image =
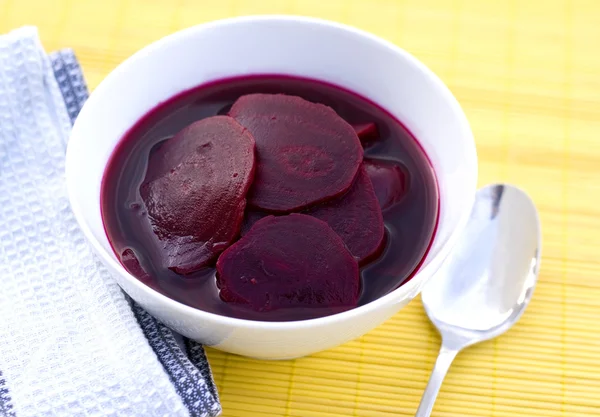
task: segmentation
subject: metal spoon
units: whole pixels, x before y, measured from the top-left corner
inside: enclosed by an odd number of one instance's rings
[[[476,343],[494,338],[505,332],[520,318],[531,298],[536,282],[540,263],[541,241],[540,223],[535,205],[525,192],[511,185],[499,184],[485,187],[477,192],[475,204],[466,228],[454,251],[439,271],[422,291],[422,301],[427,314],[442,336],[442,345],[434,368],[415,417],[429,417],[444,378],[453,360],[461,350]]]

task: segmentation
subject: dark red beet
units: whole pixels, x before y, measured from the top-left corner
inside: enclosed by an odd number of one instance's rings
[[[399,202],[406,193],[408,184],[408,176],[405,169],[399,164],[389,161],[365,159],[364,165],[371,181],[379,202],[381,209],[384,210]]]
[[[128,272],[142,281],[148,283],[151,279],[150,275],[142,268],[140,264],[138,259],[135,254],[132,250],[128,248],[123,251],[121,255],[121,262],[124,267]]]
[[[348,192],[343,196],[317,207],[307,210],[306,213],[324,221],[340,236],[350,251],[357,259],[361,263],[371,259],[382,246],[384,235],[384,225],[381,210],[370,180],[363,167],[361,167],[355,182]]]
[[[361,142],[365,143],[373,141],[379,138],[379,134],[377,126],[374,122],[367,122],[369,123],[364,123],[352,125],[355,131]]]
[[[265,217],[270,215],[269,213],[253,210],[247,210],[244,219],[240,233],[241,236],[245,235],[252,227],[257,221]]]
[[[229,114],[250,130],[256,141],[257,153],[256,177],[249,196],[249,204],[256,208],[275,213],[285,213],[295,211],[327,200],[344,193],[351,185],[362,160],[363,152],[360,142],[353,128],[329,107],[307,101],[299,97],[279,94],[251,94],[240,97],[234,104]]]
[[[291,214],[279,217],[269,216],[257,221],[247,234],[221,254],[217,262],[218,280],[221,297],[224,301],[245,304],[257,311],[265,311],[293,307],[320,307],[353,306],[357,303],[359,292],[359,272],[357,263],[340,238],[327,224],[313,217],[301,214]]]
[[[163,266],[181,274],[191,273],[214,261],[217,256],[237,238],[242,224],[246,202],[246,195],[252,182],[255,164],[255,143],[251,134],[233,119],[227,116],[214,116],[189,125],[159,148],[150,158],[145,179],[139,190],[145,203],[153,230],[160,242]]]

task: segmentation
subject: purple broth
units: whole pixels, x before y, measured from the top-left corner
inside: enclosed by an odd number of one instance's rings
[[[141,220],[139,188],[145,177],[150,153],[186,126],[200,119],[226,113],[236,99],[245,94],[260,93],[297,95],[307,100],[330,106],[351,125],[376,123],[378,138],[371,138],[365,146],[365,158],[372,160],[380,159],[398,164],[407,175],[405,195],[399,201],[384,211],[383,216],[386,230],[385,245],[380,256],[360,268],[361,285],[358,306],[363,305],[383,296],[408,281],[420,266],[429,248],[437,226],[439,201],[435,174],[427,157],[417,141],[403,125],[386,111],[365,98],[339,87],[313,80],[277,75],[261,75],[226,79],[206,84],[182,93],[160,104],[143,117],[126,133],[110,158],[102,184],[101,205],[105,229],[117,257],[128,249],[133,249],[143,270],[147,272],[143,278],[146,283],[172,299],[202,310],[221,315],[252,320],[269,321],[291,321],[322,317],[349,309],[349,307],[301,307],[259,312],[221,300],[215,276],[216,272],[213,264],[189,275],[181,276],[153,261],[146,223]]]

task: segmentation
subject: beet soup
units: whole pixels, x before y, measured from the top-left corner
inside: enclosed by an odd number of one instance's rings
[[[189,90],[158,105],[125,134],[110,159],[102,182],[101,207],[105,230],[115,253],[127,270],[142,282],[174,300],[211,313],[250,320],[283,321],[310,319],[338,313],[373,301],[408,281],[421,263],[435,234],[439,207],[438,189],[434,172],[418,142],[400,122],[374,103],[342,88],[313,80],[284,76],[268,75],[225,79]],[[312,147],[308,135],[322,145],[329,135],[339,143],[324,149]],[[285,182],[288,173],[306,178],[306,182]],[[255,277],[273,278],[264,289]],[[297,288],[304,278],[312,283]],[[193,230],[188,239],[184,229]],[[294,255],[294,245],[302,245]]]

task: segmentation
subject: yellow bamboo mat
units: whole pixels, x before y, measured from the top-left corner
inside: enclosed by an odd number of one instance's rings
[[[495,181],[513,182],[530,192],[541,211],[543,230],[543,257],[540,281],[532,303],[517,326],[501,338],[473,347],[459,356],[443,387],[433,415],[441,417],[484,416],[600,416],[600,194],[600,52],[600,0],[349,0],[0,0],[0,33],[24,24],[38,25],[46,50],[69,46],[78,53],[91,88],[95,87],[110,70],[139,48],[179,28],[222,17],[263,13],[289,13],[316,16],[355,25],[395,42],[421,59],[447,83],[466,111],[476,137],[480,161],[480,185]],[[366,336],[338,348],[296,361],[260,362],[208,350],[226,417],[267,416],[327,417],[350,416],[413,416],[437,353],[439,341],[417,299],[395,317]]]

